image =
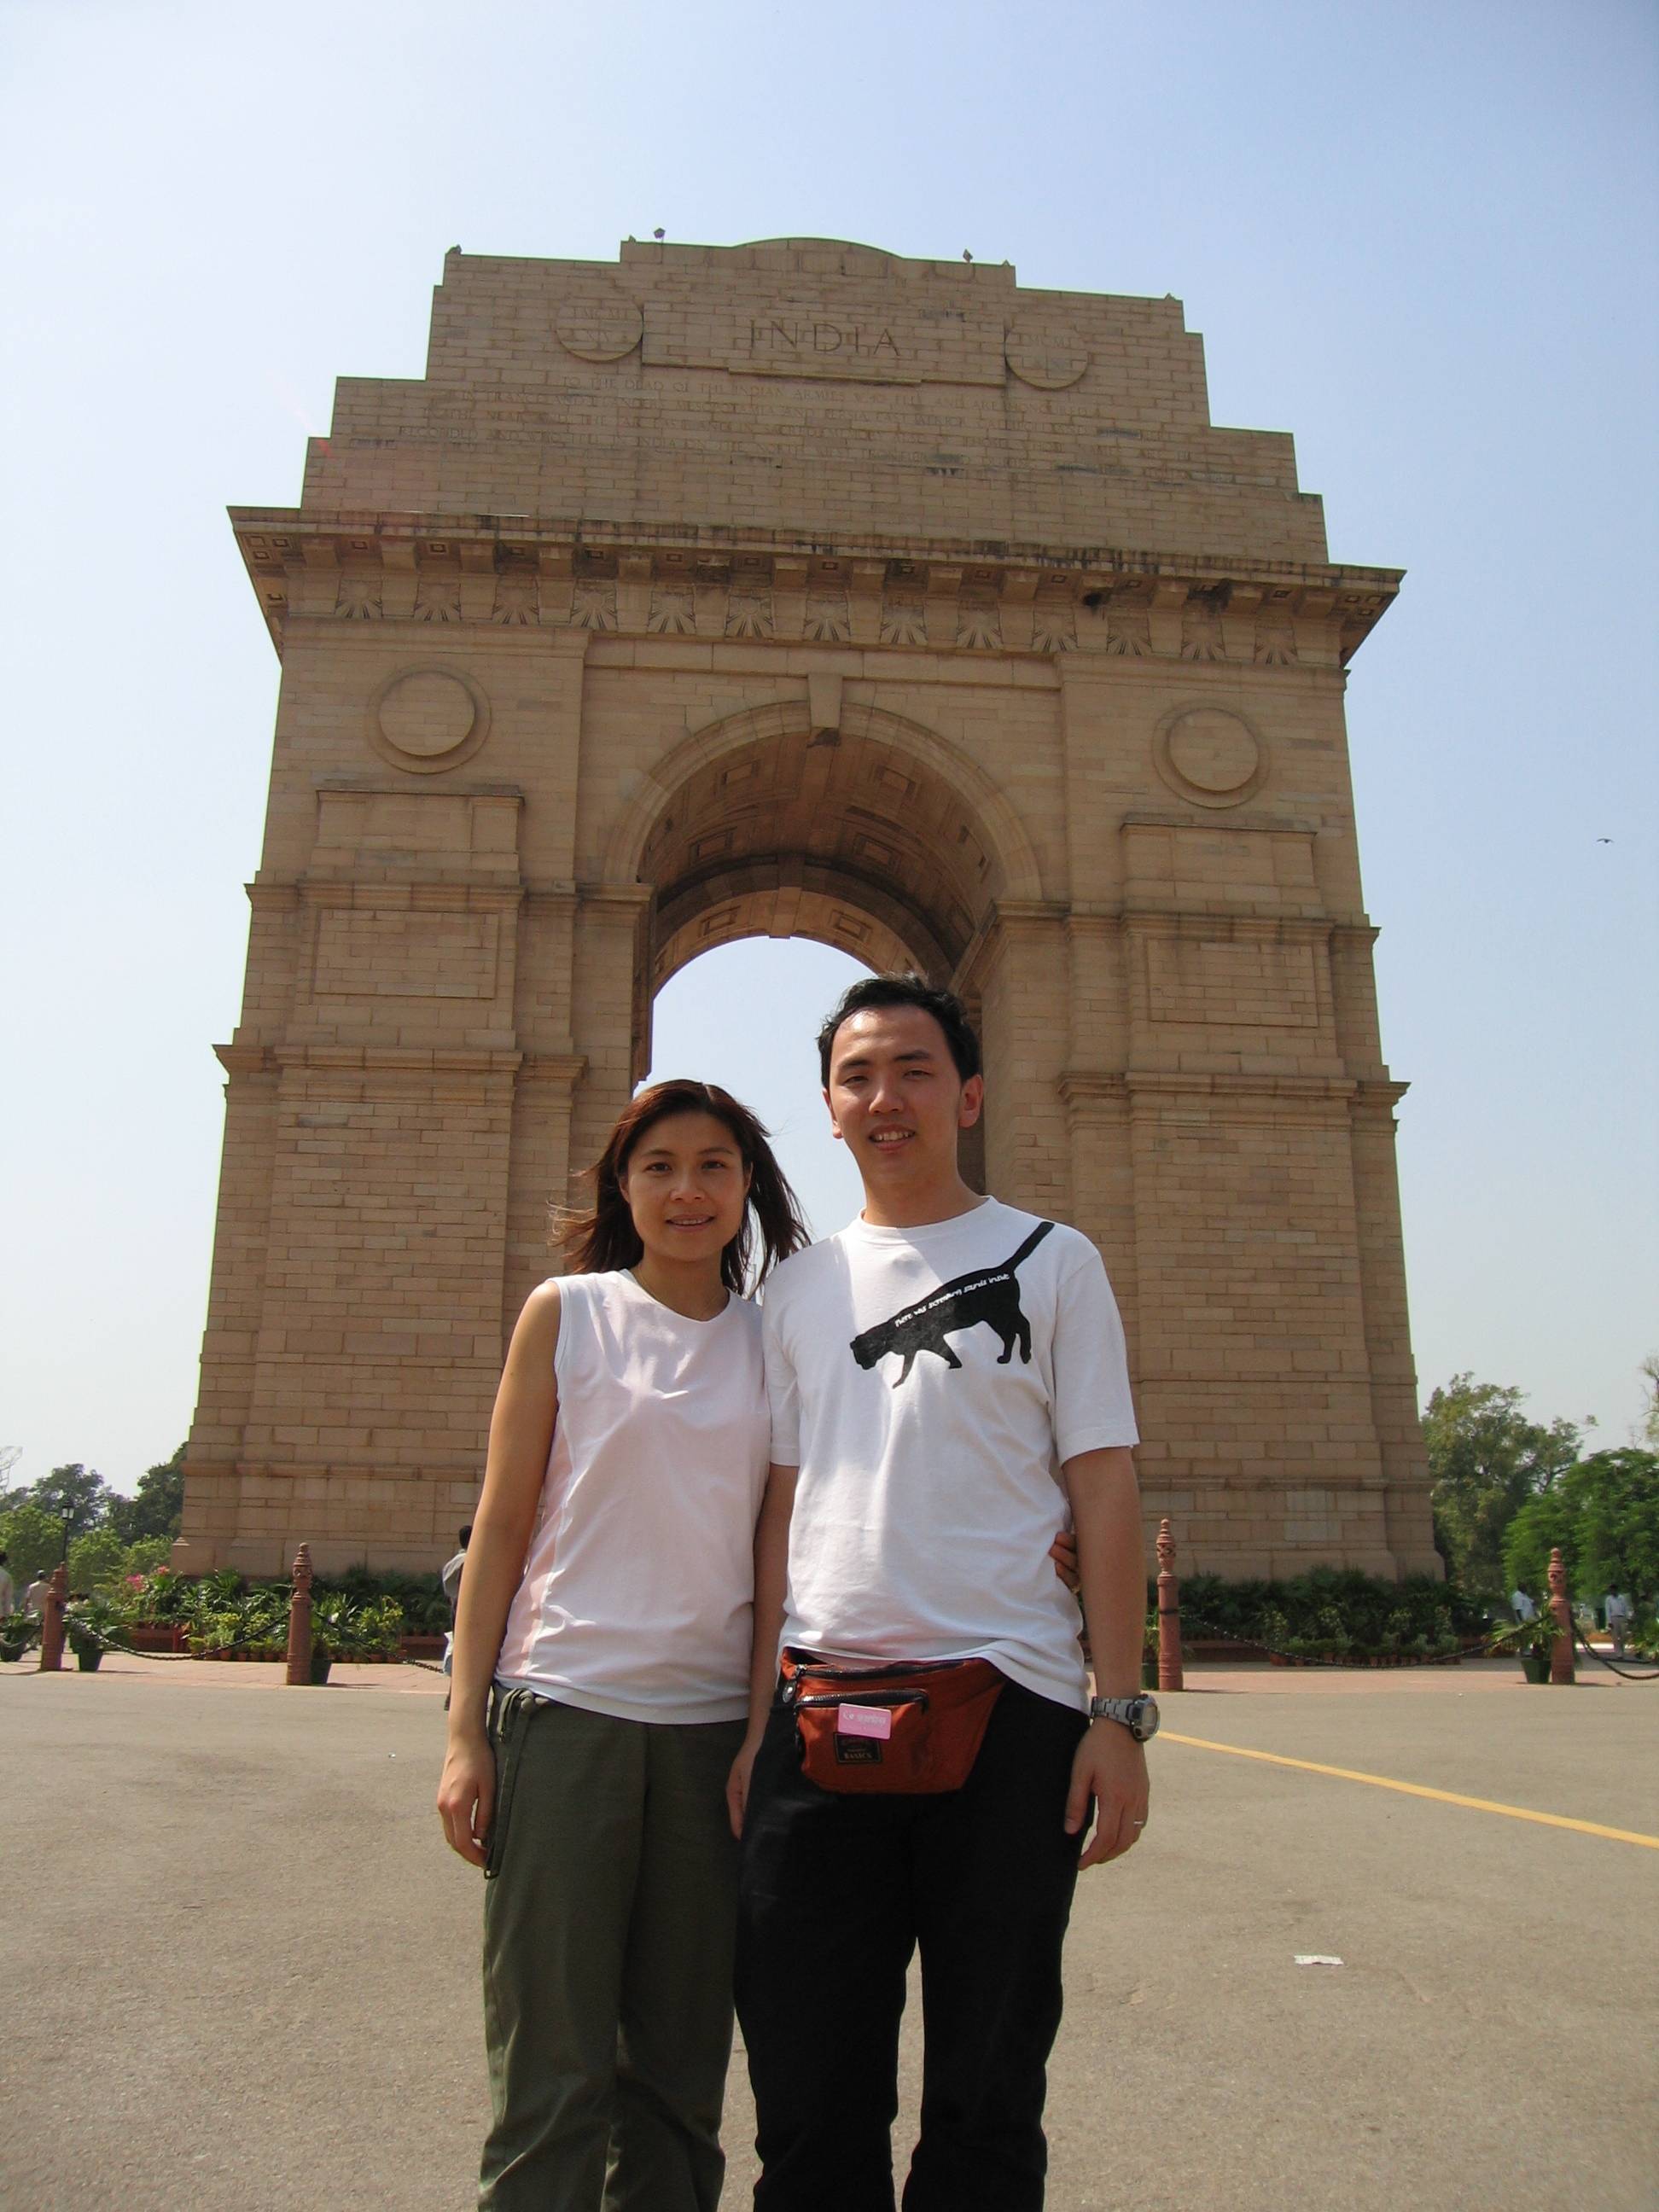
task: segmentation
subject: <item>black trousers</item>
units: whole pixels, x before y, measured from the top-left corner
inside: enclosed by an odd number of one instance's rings
[[[743,1846],[736,1990],[757,2113],[757,2212],[893,2212],[891,2128],[896,2114],[898,2034],[911,1954],[921,1951],[925,2046],[921,2131],[902,2198],[903,2212],[1037,2212],[1043,2201],[1048,2150],[1042,2126],[1047,2061],[1061,2017],[1061,1953],[1082,1840],[1064,1832],[1064,1807],[1085,1716],[1009,1682],[998,1700],[971,1776],[960,1791],[938,1796],[850,1796],[824,1791],[801,1775],[792,1715],[775,1706],[753,1773]]]

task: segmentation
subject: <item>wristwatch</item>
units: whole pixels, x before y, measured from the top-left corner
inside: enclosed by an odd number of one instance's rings
[[[1089,1709],[1090,1719],[1108,1718],[1128,1729],[1136,1741],[1144,1743],[1157,1733],[1160,1724],[1158,1707],[1150,1695],[1140,1694],[1129,1697],[1097,1697],[1091,1699]]]

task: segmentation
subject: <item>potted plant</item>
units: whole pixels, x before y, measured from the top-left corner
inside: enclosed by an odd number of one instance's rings
[[[1562,1631],[1547,1608],[1531,1620],[1516,1621],[1495,1631],[1489,1639],[1487,1650],[1495,1656],[1510,1652],[1519,1657],[1528,1683],[1548,1684],[1553,1649]]]
[[[20,1611],[15,1611],[0,1620],[0,1662],[15,1663],[40,1640],[40,1624],[37,1616]]]
[[[64,1616],[65,1637],[81,1671],[97,1671],[106,1648],[123,1648],[125,1640],[116,1613],[106,1600],[95,1595],[74,1598]]]

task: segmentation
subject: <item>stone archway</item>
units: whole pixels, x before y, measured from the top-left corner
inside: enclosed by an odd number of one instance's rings
[[[505,1330],[548,1261],[545,1221],[647,1066],[653,992],[697,952],[749,933],[802,934],[951,981],[977,1009],[989,1073],[983,1172],[1001,1196],[1074,1222],[1101,1246],[1124,1307],[1136,1371],[1147,1511],[1176,1516],[1189,1565],[1259,1574],[1326,1560],[1386,1571],[1435,1567],[1406,1309],[1394,1155],[1395,1085],[1381,1056],[1342,714],[1346,665],[1395,594],[1395,573],[1334,565],[1285,438],[1211,424],[1199,342],[1174,301],[1022,291],[1007,265],[919,263],[833,240],[769,240],[734,249],[627,244],[616,264],[447,258],[424,381],[345,380],[297,509],[234,512],[240,544],[284,668],[242,1020],[228,1046],[225,1163],[179,1564],[276,1569],[305,1537],[320,1563],[434,1564],[473,1499]]]
[[[799,697],[726,716],[687,737],[647,776],[617,823],[605,854],[605,880],[648,887],[652,895],[634,1001],[647,1024],[635,1038],[631,1071],[636,1079],[651,1061],[648,1012],[656,994],[691,959],[748,936],[813,938],[876,969],[910,969],[962,990],[979,1018],[977,987],[966,971],[1000,903],[1041,896],[1041,873],[1028,836],[1005,796],[969,756],[916,721],[846,696],[839,679]],[[963,1140],[963,1172],[984,1188],[986,1127],[982,1121]],[[997,1120],[1004,1091],[994,1082],[988,1114]]]
[[[798,697],[726,716],[687,737],[646,776],[615,828],[605,853],[605,881],[649,884],[654,893],[649,981],[653,992],[696,953],[746,935],[812,935],[877,968],[908,964],[940,981],[953,980],[997,902],[1041,897],[1041,875],[1028,836],[1004,795],[970,757],[915,720],[848,697],[839,678]]]

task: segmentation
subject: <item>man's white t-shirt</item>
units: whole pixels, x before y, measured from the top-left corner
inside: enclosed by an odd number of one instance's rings
[[[1071,1706],[1087,1707],[1077,1602],[1057,1577],[1048,1548],[1069,1516],[1060,1466],[1083,1451],[1137,1443],[1121,1319],[1098,1253],[1082,1234],[991,1200],[946,1222],[903,1229],[876,1228],[861,1220],[787,1261],[765,1289],[763,1314],[774,1462],[799,1468],[791,1536],[783,1643],[856,1661],[985,1656],[1031,1691]]]

